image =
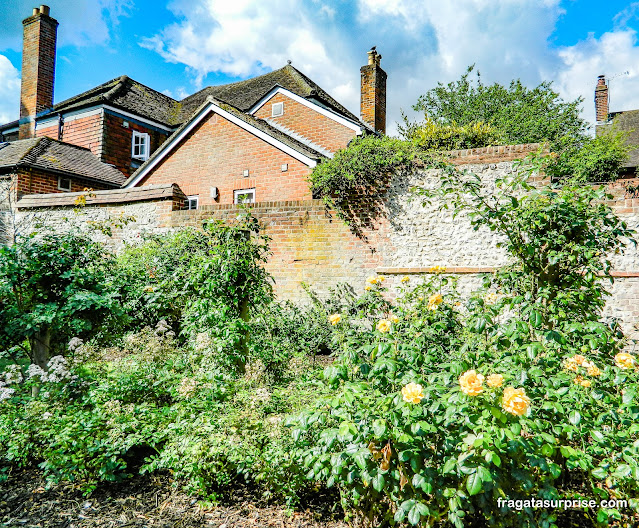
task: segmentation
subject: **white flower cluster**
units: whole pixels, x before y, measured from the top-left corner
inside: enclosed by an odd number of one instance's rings
[[[78,376],[72,375],[68,368],[68,361],[62,356],[58,355],[51,358],[47,365],[48,367],[48,371],[46,377],[43,381],[54,382],[58,382],[66,380],[74,380]]]
[[[62,356],[58,355],[51,358],[47,364],[48,370],[47,372],[37,365],[33,364],[29,365],[27,372],[27,376],[29,379],[37,377],[43,382],[60,382],[66,380],[75,380],[78,375],[72,375],[68,368],[68,361]]]
[[[3,374],[4,380],[5,385],[18,384],[23,381],[23,376],[21,368],[19,365],[9,365]]]
[[[6,387],[4,383],[5,382],[0,381],[0,402],[2,402],[10,398],[15,391],[15,389]]]
[[[67,346],[68,350],[73,353],[77,351],[84,343],[84,342],[81,338],[75,337],[74,336],[69,342]]]
[[[156,335],[160,337],[172,338],[175,336],[175,332],[172,331],[166,320],[162,319],[157,324],[155,330]]]

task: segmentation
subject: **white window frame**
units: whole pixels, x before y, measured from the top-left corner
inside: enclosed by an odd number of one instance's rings
[[[239,205],[237,204],[244,203],[255,203],[256,201],[256,189],[254,188],[250,188],[248,189],[234,190],[234,204]],[[240,202],[238,199],[239,197],[245,195],[249,195],[247,194],[252,194],[254,198],[250,201],[244,201]]]
[[[187,210],[197,210],[199,207],[199,195],[194,195],[190,196],[187,196],[186,202],[186,206]],[[191,207],[191,202],[195,202],[195,207]]]
[[[71,183],[71,178],[62,176],[58,176],[58,182],[57,189],[65,192],[69,192],[71,191],[72,181]],[[67,180],[69,183],[68,188],[62,186],[61,183],[63,180]]]
[[[277,103],[272,103],[272,117],[276,117],[283,116],[284,114],[284,103],[282,102],[275,102]]]
[[[150,134],[134,131],[132,133],[131,156],[134,159],[145,161],[149,158],[150,152]],[[135,140],[142,137],[143,141],[137,145],[144,145],[144,152],[136,155],[136,141]]]

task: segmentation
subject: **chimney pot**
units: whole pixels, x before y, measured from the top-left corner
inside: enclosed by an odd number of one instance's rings
[[[50,12],[50,7],[46,5],[41,5],[39,9],[41,14],[48,16],[49,16]]]
[[[32,16],[37,16],[39,13],[39,8],[35,7],[36,8],[33,8]]]

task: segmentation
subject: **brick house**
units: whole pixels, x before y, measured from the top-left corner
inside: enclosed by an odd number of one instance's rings
[[[206,204],[311,199],[307,178],[314,166],[346,146],[350,140],[363,134],[385,132],[386,76],[380,65],[381,56],[373,49],[368,52],[368,63],[361,68],[361,113],[357,117],[291,64],[252,79],[220,86],[211,86],[179,101],[125,76],[120,77],[59,103],[53,104],[56,34],[58,22],[50,16],[49,7],[42,6],[23,22],[24,36],[20,120],[0,126],[0,141],[45,137],[89,149],[99,161],[117,168],[125,177],[124,188],[158,184],[176,184],[187,194],[186,208],[197,208]]]

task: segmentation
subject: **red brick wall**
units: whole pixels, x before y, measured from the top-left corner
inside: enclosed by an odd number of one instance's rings
[[[295,101],[284,94],[278,93],[257,110],[255,117],[271,120],[288,128],[317,144],[332,152],[346,147],[348,143],[357,133],[353,130]],[[284,102],[284,115],[276,117],[272,117],[272,103]]]
[[[36,127],[35,133],[35,137],[48,137],[57,140],[59,139],[58,136],[59,127],[56,123],[56,125],[45,127],[47,128]]]
[[[210,187],[219,187],[218,203],[231,204],[234,199],[233,191],[255,187],[257,202],[310,199],[311,193],[306,179],[311,168],[215,113],[206,118],[152,172],[137,185],[144,185],[166,183],[177,183],[186,195],[200,195],[200,206],[217,202],[210,195]],[[245,169],[249,170],[249,178],[242,177]],[[288,171],[282,172],[282,164],[288,164]]]
[[[35,169],[21,169],[17,174],[17,187],[18,200],[22,195],[29,194],[35,194],[58,193],[65,192],[58,189],[58,175]],[[71,178],[71,192],[80,192],[87,188],[95,190],[110,189],[114,187],[79,179]]]
[[[103,146],[103,138],[102,115],[98,113],[93,115],[68,121],[63,124],[63,132],[61,140],[76,145],[90,149],[96,156],[101,157]],[[57,129],[54,136],[57,140]]]
[[[384,255],[389,253],[383,232],[370,233],[369,241],[373,246],[354,236],[346,224],[336,216],[328,214],[322,200],[303,200],[299,201],[261,203],[251,207],[251,211],[272,239],[270,245],[272,252],[266,267],[275,280],[275,289],[279,297],[296,300],[309,300],[301,287],[302,281],[323,292],[341,282],[348,282],[363,291],[366,277],[375,273],[375,269],[383,262]],[[186,226],[201,226],[202,220],[212,218],[234,223],[238,213],[238,206],[228,205],[207,206],[197,211],[172,211],[169,225],[173,227]],[[378,251],[371,251],[371,247],[376,247]]]
[[[102,152],[102,161],[115,166],[124,173],[128,178],[136,169],[131,167],[132,157],[132,136],[134,130],[143,133],[147,133],[150,135],[151,145],[150,153],[152,153],[168,138],[168,133],[163,133],[111,114],[105,112],[104,119],[104,140]],[[125,120],[128,124],[128,128],[123,126]],[[137,167],[143,161],[139,161]]]

